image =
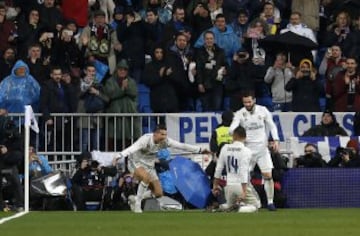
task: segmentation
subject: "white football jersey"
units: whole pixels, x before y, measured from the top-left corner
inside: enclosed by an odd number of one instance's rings
[[[217,163],[214,178],[221,178],[221,175],[224,168],[226,168],[227,176],[227,185],[239,185],[243,183],[249,183],[250,177],[250,162],[252,155],[252,153],[250,149],[246,147],[243,143],[235,140],[232,144],[226,144],[222,147]]]
[[[268,110],[266,107],[256,104],[253,111],[249,111],[244,107],[235,113],[233,120],[229,129],[229,132],[232,134],[235,129],[240,125],[246,130],[246,143],[251,145],[252,144],[261,144],[267,146],[268,138],[268,133],[270,132],[274,140],[279,140],[277,128],[272,118],[272,114]]]
[[[120,156],[126,157],[127,156],[135,162],[143,164],[150,167],[153,167],[157,158],[156,154],[160,150],[166,148],[172,148],[190,152],[195,153],[200,153],[201,149],[200,147],[192,145],[181,143],[170,138],[167,138],[165,142],[157,144],[154,143],[153,138],[153,133],[149,133],[142,136],[132,145],[121,152],[120,151]]]

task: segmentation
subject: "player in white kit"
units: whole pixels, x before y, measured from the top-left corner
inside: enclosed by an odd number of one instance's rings
[[[242,126],[238,126],[233,132],[232,136],[233,138],[233,143],[224,145],[221,150],[217,163],[214,178],[213,193],[217,190],[223,169],[226,168],[227,176],[226,180],[225,193],[226,204],[226,208],[230,208],[235,205],[239,205],[239,212],[255,212],[261,205],[257,192],[250,183],[250,164],[252,157],[252,151],[244,145],[246,137],[246,131]]]
[[[149,198],[153,196],[157,197],[161,197],[163,193],[155,168],[155,162],[158,160],[156,155],[159,150],[166,148],[171,148],[178,149],[194,153],[210,154],[211,152],[205,149],[203,150],[199,147],[192,145],[181,143],[172,139],[167,137],[167,129],[165,125],[158,125],[152,133],[145,134],[129,147],[119,153],[119,159],[128,156],[128,170],[135,175],[133,176],[139,180],[139,184],[136,197],[130,198],[130,205],[132,210],[137,213],[141,213],[141,201],[146,198]],[[150,185],[151,190],[147,190]]]
[[[264,180],[264,188],[266,193],[268,205],[268,209],[272,211],[276,210],[276,209],[273,203],[274,191],[274,183],[272,177],[272,173],[273,165],[268,147],[268,137],[270,132],[274,142],[274,150],[278,152],[279,146],[279,138],[277,128],[273,121],[271,113],[263,106],[255,104],[255,97],[252,91],[244,93],[242,100],[244,107],[237,111],[234,116],[232,123],[230,126],[229,131],[231,133],[240,125],[245,128],[247,136],[245,144],[253,153],[251,164],[252,170],[256,164],[259,166]]]

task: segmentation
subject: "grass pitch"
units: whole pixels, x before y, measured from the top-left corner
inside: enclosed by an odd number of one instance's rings
[[[129,212],[112,212],[108,211],[100,212],[93,211],[89,212],[31,212],[23,216],[0,225],[0,236],[19,236],[23,235],[30,236],[83,236],[110,236],[114,235],[123,236],[134,235],[155,236],[191,236],[196,235],[213,236],[255,236],[259,235],[264,236],[301,236],[308,235],[321,236],[360,235],[360,209],[281,209],[276,212],[269,212],[265,210],[251,214],[229,213],[209,213],[201,211],[161,212],[146,212],[142,214],[136,214]],[[0,213],[0,218],[9,216],[9,213]]]

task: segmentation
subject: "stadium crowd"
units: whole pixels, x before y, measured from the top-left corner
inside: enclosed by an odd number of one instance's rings
[[[318,112],[327,109],[333,112],[360,112],[360,82],[358,66],[360,51],[360,24],[359,1],[326,0],[162,0],[41,0],[0,0],[0,115],[24,112],[24,105],[32,105],[35,112],[42,114],[42,126],[53,129],[52,135],[61,135],[50,140],[60,142],[62,133],[55,130],[61,128],[69,136],[70,122],[66,120],[54,119],[50,113],[146,113],[197,112],[239,110],[242,106],[243,93],[250,90],[255,93],[256,103],[264,106],[270,111]],[[83,122],[79,120],[77,128],[82,129],[83,140],[81,151],[89,150],[90,143],[95,146],[99,135],[94,120]],[[124,133],[126,147],[130,144],[129,136],[140,137],[140,121],[128,119],[123,128],[111,124],[109,129]],[[109,132],[110,145],[116,143]],[[51,143],[54,149],[64,144]],[[150,107],[145,106],[150,99]]]

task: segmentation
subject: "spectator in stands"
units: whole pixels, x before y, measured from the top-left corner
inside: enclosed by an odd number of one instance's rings
[[[200,2],[193,8],[192,13],[191,12],[189,19],[190,22],[193,29],[193,39],[195,40],[199,38],[200,34],[213,26],[212,23],[210,16],[210,12],[208,8],[206,3]]]
[[[290,31],[299,35],[307,38],[311,40],[316,43],[317,43],[317,41],[313,30],[306,25],[307,24],[302,23],[302,15],[301,13],[297,11],[293,11],[290,16],[290,22],[286,27],[286,28],[281,30],[280,33],[282,34],[286,32]]]
[[[164,61],[165,54],[164,49],[160,45],[156,45],[154,50],[152,54],[152,61],[144,66],[145,68],[142,79],[143,83],[147,85],[150,89],[150,102],[151,110],[155,113],[164,113],[179,112],[179,103],[178,98],[176,95],[176,85],[168,77],[171,73],[171,68],[168,68]]]
[[[3,54],[0,59],[0,82],[4,79],[11,74],[11,69],[13,68],[15,61],[16,57],[14,48],[9,47],[4,50]]]
[[[60,10],[55,4],[55,0],[44,0],[42,4],[41,4],[39,8],[39,12],[41,16],[40,21],[48,30],[52,32],[56,35],[62,28],[63,18],[62,14]]]
[[[104,112],[105,108],[105,98],[103,90],[103,86],[97,81],[96,74],[96,67],[92,64],[87,64],[84,69],[84,76],[80,82],[80,87],[79,102],[77,108],[77,113],[100,113]],[[81,152],[96,150],[100,150],[100,143],[97,141],[102,139],[102,124],[103,119],[96,117],[80,117],[77,125],[80,130],[81,134]]]
[[[35,111],[37,111],[39,102],[40,90],[40,86],[32,76],[29,71],[28,67],[22,60],[18,60],[13,67],[11,74],[4,79],[0,84],[0,108],[5,110],[9,113],[23,113],[25,108],[23,107],[26,105],[31,105]]]
[[[196,68],[196,75],[195,79],[198,89],[200,95],[200,99],[202,107],[202,111],[218,111],[222,109],[224,90],[223,86],[224,82],[224,78],[227,73],[227,65],[224,50],[219,47],[215,42],[216,41],[214,33],[212,31],[208,31],[203,34],[204,40],[204,45],[198,49],[195,56]]]
[[[285,86],[290,80],[293,76],[292,66],[290,62],[286,63],[287,59],[285,54],[279,53],[277,55],[273,66],[270,66],[267,70],[264,80],[266,83],[271,85],[272,103],[273,107],[273,111],[283,111],[281,112],[291,111],[292,93],[285,90]]]
[[[229,76],[225,82],[225,88],[230,97],[230,110],[235,111],[242,107],[242,95],[244,91],[252,90],[253,92],[255,89],[255,82],[250,76],[250,71],[251,67],[250,56],[249,52],[244,48],[241,48],[233,57],[233,61],[230,69]]]
[[[17,41],[17,49],[18,57],[21,58],[26,58],[28,52],[29,46],[39,42],[40,36],[43,35],[43,39],[45,40],[52,37],[49,36],[53,36],[55,35],[48,34],[44,34],[42,33],[47,32],[47,30],[41,22],[40,24],[40,18],[39,11],[35,9],[34,9],[29,12],[29,14],[25,22],[19,22],[18,25],[18,37],[16,43]]]
[[[304,152],[305,154],[297,158],[295,158],[294,162],[294,166],[298,168],[313,168],[326,167],[326,163],[322,158],[321,154],[318,151],[318,149],[316,145],[315,144],[307,143],[304,148]]]
[[[219,14],[223,14],[223,10],[222,6],[224,1],[222,0],[209,0],[207,6],[210,12],[210,16],[213,23],[215,23],[216,19],[216,16]]]
[[[317,40],[314,31],[305,24],[302,21],[302,14],[298,11],[293,11],[290,16],[290,23],[285,27],[287,28],[280,30],[280,34],[286,33],[286,32],[290,31],[294,33],[307,38],[311,40],[317,44]],[[306,58],[308,58],[314,60],[316,57],[316,51],[312,51],[312,55],[309,51],[304,50],[306,51],[302,51],[292,52],[290,60],[291,60],[292,64],[297,65],[301,59]]]
[[[349,36],[352,31],[352,22],[350,16],[347,12],[343,11],[341,11],[337,14],[336,19],[336,21],[332,24],[328,26],[327,30],[328,32],[326,36],[324,44],[327,46],[330,46],[334,44],[338,44],[341,48],[343,53],[346,57],[350,56],[351,44],[350,46],[351,41],[349,38]]]
[[[11,46],[14,46],[16,42],[17,34],[16,27],[14,23],[13,22],[6,19],[6,9],[4,5],[0,4],[0,55],[5,52],[5,50]]]
[[[52,51],[53,51],[51,59],[53,65],[59,65],[62,69],[66,69],[70,71],[72,77],[78,79],[80,78],[81,74],[81,69],[83,68],[84,60],[84,53],[80,50],[76,41],[75,36],[76,32],[68,28],[64,28],[59,31],[59,37],[55,37]]]
[[[144,67],[145,61],[145,30],[144,23],[141,19],[140,15],[134,11],[130,10],[130,11],[125,12],[125,21],[118,26],[116,31],[118,40],[122,46],[122,49],[120,53],[118,53],[117,58],[118,62],[119,60],[124,59],[129,61],[129,74],[138,84],[140,81],[142,72]]]
[[[174,39],[174,38],[179,32],[184,31],[185,28],[191,28],[187,23],[185,17],[186,17],[184,8],[180,5],[176,5],[173,9],[172,18],[170,21],[166,23],[164,28],[162,41],[163,41],[164,48],[166,48],[167,49],[169,45],[171,45]]]
[[[193,60],[193,53],[191,49],[187,38],[184,33],[177,33],[174,44],[170,48],[166,54],[165,61],[167,70],[166,71],[167,77],[176,88],[176,94],[179,104],[178,111],[190,111],[194,110],[194,99],[196,92],[196,85],[190,81],[190,76],[194,76],[196,71],[194,69],[190,68],[190,64]]]
[[[261,12],[259,17],[265,21],[266,22],[269,29],[270,35],[273,35],[277,33],[278,29],[278,25],[279,25],[281,20],[280,18],[280,14],[276,14],[275,7],[274,3],[271,1],[266,1],[263,5],[263,11]]]
[[[360,59],[359,57],[360,53],[360,14],[356,17],[353,31],[348,35],[350,43],[348,44],[352,47],[351,48],[349,52],[349,55],[357,55],[358,59]]]
[[[320,111],[320,107],[319,100],[320,97],[323,93],[323,87],[321,83],[317,80],[315,67],[314,69],[311,61],[307,59],[303,59],[300,63],[299,68],[294,72],[295,76],[285,85],[285,89],[292,92],[293,96],[292,105],[292,110],[295,112],[316,112]]]
[[[346,132],[338,123],[335,116],[331,110],[325,110],[322,115],[321,122],[320,124],[313,127],[304,132],[303,136],[316,137],[321,136],[349,136]]]
[[[154,9],[148,9],[146,12],[146,21],[144,26],[145,34],[145,54],[146,54],[151,56],[153,53],[154,47],[161,43],[163,36],[164,24],[160,22],[159,17]]]
[[[249,24],[249,14],[247,10],[245,9],[240,9],[238,13],[237,17],[230,25],[233,29],[234,33],[237,35],[240,40],[241,44],[244,44],[245,38],[245,36],[247,32]]]
[[[28,65],[30,72],[40,85],[41,86],[48,80],[48,76],[50,71],[50,57],[43,57],[42,52],[42,46],[38,43],[33,43],[35,44],[30,45],[28,51],[28,55],[24,62]]]
[[[326,92],[331,92],[335,89],[333,88],[334,84],[334,80],[339,72],[345,70],[346,68],[346,59],[342,55],[341,49],[339,45],[335,44],[329,48],[328,49],[324,56],[319,68],[319,74],[321,75],[325,75],[325,80],[326,102],[326,107],[329,109],[334,110],[334,101],[333,94],[330,94]]]
[[[86,201],[94,201],[101,202],[102,200],[106,177],[109,176],[115,176],[117,172],[116,167],[116,162],[115,157],[111,167],[104,167],[100,165],[97,161],[91,160],[91,152],[83,152],[77,159],[77,169],[71,180],[72,185],[73,199],[77,210],[86,210]]]
[[[91,59],[89,61],[96,59],[109,66],[110,73],[115,72],[116,62],[116,58],[115,51],[119,52],[122,51],[123,47],[119,42],[117,38],[116,33],[112,31],[110,26],[106,23],[105,18],[106,14],[101,10],[96,10],[93,15],[93,21],[84,28],[80,36],[80,46],[86,48],[85,56]]]
[[[162,22],[160,23],[165,24],[171,20],[172,14],[171,9],[164,6],[164,1],[158,0],[147,0],[144,5],[144,9],[140,10],[140,12],[139,12],[142,18],[142,19],[146,19],[147,17],[148,12],[151,11],[158,17],[159,22]]]
[[[214,33],[216,45],[224,50],[227,63],[230,67],[232,60],[233,56],[242,46],[240,41],[236,34],[234,32],[231,26],[227,25],[225,16],[222,14],[218,14],[215,21],[214,25],[215,26],[207,30]],[[199,48],[203,46],[204,44],[204,32],[200,36],[196,42],[194,46],[195,48]]]
[[[225,0],[227,1],[223,1],[222,8],[223,6],[224,15],[226,15],[229,22],[234,21],[235,21],[239,14],[242,10],[246,10],[249,17],[255,15],[254,11],[251,10],[255,9],[258,10],[258,5],[259,5],[263,2],[259,1],[243,0],[244,1],[232,0]]]
[[[106,81],[103,89],[104,95],[107,99],[108,105],[105,111],[107,113],[137,113],[137,105],[138,92],[136,82],[129,75],[129,66],[127,61],[123,59],[119,62],[115,71],[114,70],[113,76]],[[108,132],[109,142],[109,150],[118,150],[126,147],[135,139],[140,136],[140,123],[139,118],[130,116],[126,117],[117,117],[109,120]]]
[[[358,141],[354,139],[350,139],[347,144],[345,149],[341,147],[337,148],[335,156],[328,162],[328,166],[331,167],[342,167],[349,168],[360,167],[359,145]]]
[[[40,100],[40,111],[43,115],[44,128],[51,134],[50,143],[50,148],[55,151],[56,150],[68,150],[73,139],[70,133],[71,123],[69,118],[65,116],[63,117],[55,117],[51,116],[51,113],[72,113],[76,112],[77,102],[76,93],[75,87],[69,83],[62,80],[63,70],[58,66],[54,66],[51,68],[50,79],[46,81],[42,87],[41,91]]]
[[[339,71],[345,69],[345,65],[346,59],[347,58],[343,57],[341,49],[339,45],[335,44],[330,47],[329,47],[322,60],[319,69],[319,74],[321,75],[325,75],[327,81],[328,80],[333,80]]]
[[[113,16],[113,20],[111,21],[109,25],[111,26],[112,30],[116,31],[117,28],[119,24],[123,22],[125,20],[124,13],[124,9],[125,11],[124,7],[120,6],[116,6],[118,7],[115,7]]]
[[[334,112],[356,111],[360,111],[360,88],[358,67],[358,63],[357,59],[353,56],[349,56],[346,60],[346,69],[338,73],[335,78],[333,82],[333,86],[326,87],[326,94],[333,94]]]

